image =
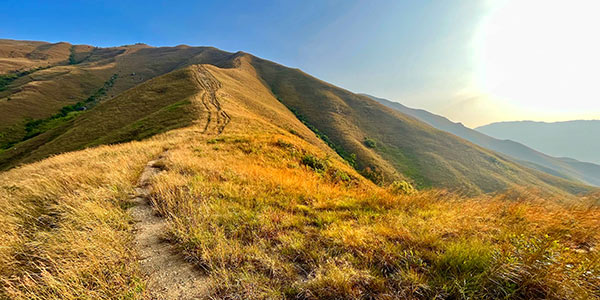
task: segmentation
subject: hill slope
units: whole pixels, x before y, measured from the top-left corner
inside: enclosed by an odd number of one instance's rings
[[[580,161],[600,164],[600,141],[597,134],[600,130],[600,120],[576,120],[578,121],[555,122],[551,123],[527,121],[494,123],[476,128],[475,130],[499,139],[508,139],[522,143],[545,153],[558,157],[567,157],[576,159]]]
[[[380,98],[369,96],[371,98],[387,106],[414,117],[438,129],[448,132],[480,146],[512,157],[517,162],[552,175],[561,177],[566,179],[577,180],[590,185],[600,186],[600,166],[595,164],[587,163],[571,159],[553,157],[534,150],[520,143],[509,140],[500,140],[466,127],[459,123],[455,123],[441,116],[436,115],[424,110],[409,108],[399,103]],[[548,139],[554,139],[554,137],[545,137]]]
[[[143,261],[161,259],[159,250],[148,256],[133,243],[139,235],[129,211],[140,175],[149,161],[162,172],[144,180],[149,205],[167,227],[156,234],[173,249],[206,278],[206,294],[213,299],[585,299],[600,297],[600,262],[596,248],[600,240],[600,212],[593,197],[573,198],[564,205],[565,198],[542,198],[526,190],[516,189],[501,195],[464,198],[443,190],[414,191],[403,185],[378,186],[362,176],[337,155],[274,96],[266,79],[252,66],[259,63],[252,57],[241,54],[233,56],[231,67],[195,64],[180,68],[107,99],[65,121],[67,129],[58,132],[54,144],[82,146],[154,134],[153,120],[181,120],[182,114],[164,112],[182,101],[189,101],[184,112],[194,118],[174,129],[137,141],[102,146],[61,154],[0,173],[0,299],[148,299],[167,286],[153,286],[153,274],[144,270]],[[448,135],[357,96],[345,95],[348,106],[371,105],[374,114],[415,129],[407,129],[406,134],[426,132],[444,141]],[[173,282],[186,282],[191,278],[172,273]],[[273,83],[274,89],[289,97],[283,86]],[[57,150],[47,143],[42,143],[39,149]],[[453,137],[465,147],[478,148]],[[299,74],[311,85],[315,80]]]
[[[196,103],[204,103],[204,112],[224,122],[230,116],[221,116],[213,100],[218,76],[226,76],[228,84],[235,86],[238,98],[248,99],[238,105],[298,134],[326,151],[333,149],[365,176],[380,184],[406,179],[421,188],[442,187],[471,193],[496,192],[520,185],[535,186],[545,191],[577,193],[589,191],[589,187],[529,169],[507,159],[382,105],[364,96],[354,94],[316,79],[296,69],[289,68],[243,53],[228,53],[214,48],[181,46],[156,48],[141,44],[112,48],[92,48],[73,59],[73,63],[56,65],[15,79],[0,96],[0,111],[9,112],[11,117],[2,119],[0,126],[5,149],[0,155],[0,165],[5,168],[24,162],[30,162],[54,154],[96,145],[120,142],[143,138],[167,130],[188,125],[199,117]],[[194,81],[198,81],[208,100],[197,99]],[[247,97],[258,93],[261,97]]]
[[[365,96],[354,94],[326,83],[297,70],[284,67],[255,57],[252,61],[258,72],[279,99],[310,125],[327,137],[333,145],[341,147],[342,156],[357,155],[356,166],[366,176],[376,180],[405,176],[422,187],[432,186],[453,188],[467,191],[486,192],[502,190],[517,183],[537,185],[546,189],[556,186],[574,191],[578,189],[565,181],[520,166],[503,157],[439,130],[413,118],[386,107]]]

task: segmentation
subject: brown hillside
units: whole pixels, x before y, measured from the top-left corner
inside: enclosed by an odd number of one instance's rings
[[[190,100],[191,124],[138,141],[98,147],[58,155],[0,173],[0,299],[147,299],[172,287],[155,285],[157,279],[143,268],[146,261],[163,261],[168,256],[158,251],[148,254],[137,247],[136,216],[129,213],[139,176],[151,160],[158,173],[144,180],[154,219],[161,219],[160,241],[198,272],[207,296],[216,299],[533,299],[587,299],[598,297],[600,267],[598,257],[600,214],[595,196],[564,205],[562,198],[541,198],[527,190],[515,189],[510,194],[464,198],[443,190],[412,191],[396,185],[382,187],[371,183],[341,159],[279,102],[242,56],[235,68],[221,68],[210,65],[193,65],[153,79],[78,115],[57,139],[77,138],[77,142],[93,141],[99,133],[104,138],[121,137],[122,129],[132,128],[117,117],[136,118],[137,111],[124,111],[135,108],[128,101],[162,110],[182,98]],[[172,282],[191,282],[187,272],[167,274]],[[164,95],[171,87],[181,91],[172,99]],[[179,114],[162,120],[181,120]],[[144,112],[152,121],[155,113]]]
[[[321,147],[327,144],[365,176],[378,183],[388,183],[397,180],[408,180],[421,188],[442,187],[471,193],[494,192],[521,185],[535,186],[544,191],[578,193],[588,191],[588,187],[523,167],[497,154],[441,131],[382,105],[364,96],[354,94],[314,78],[296,69],[289,68],[242,53],[229,53],[208,47],[189,47],[185,46],[156,48],[141,44],[112,48],[90,48],[83,46],[74,46],[75,64],[59,65],[32,73],[14,80],[0,96],[0,111],[11,112],[0,124],[0,141],[5,149],[0,155],[0,164],[5,167],[42,158],[48,155],[95,145],[139,139],[173,128],[184,126],[196,118],[191,112],[198,109],[186,104],[194,90],[189,73],[199,72],[188,67],[202,65],[226,88],[237,87],[230,92],[238,96],[228,104],[239,106],[304,137],[312,143]],[[95,100],[70,109],[72,113],[55,115],[63,107],[84,101],[90,97]],[[317,140],[307,127],[324,141]],[[28,120],[41,120],[39,125]]]

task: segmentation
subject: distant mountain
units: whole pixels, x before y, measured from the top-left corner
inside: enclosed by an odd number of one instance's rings
[[[528,121],[508,122],[504,122],[494,123],[476,128],[479,131],[493,137],[500,139],[508,139],[516,141],[553,156],[562,157],[569,157],[582,161],[600,164],[600,120],[576,120],[578,121],[556,122],[552,123]]]
[[[492,137],[478,131],[466,127],[460,123],[454,123],[446,118],[421,109],[415,109],[407,107],[399,103],[372,96],[366,95],[386,106],[393,108],[403,113],[414,117],[436,128],[453,134],[480,146],[510,156],[513,160],[546,173],[568,179],[575,179],[591,185],[600,186],[600,165],[578,161],[574,159],[553,157],[530,148],[518,142],[510,140],[503,140]],[[588,147],[591,149],[596,149],[594,154],[600,156],[600,140],[589,137]],[[593,132],[600,132],[600,121],[596,121],[596,131],[591,130],[592,124],[587,124],[589,128],[585,131],[590,137]],[[494,131],[495,126],[489,125],[491,127],[486,128],[482,128],[482,132]],[[522,131],[523,136],[535,136],[536,134]],[[513,130],[514,136],[519,131]],[[574,138],[581,135],[574,134]],[[501,125],[504,123],[500,123],[496,125]]]

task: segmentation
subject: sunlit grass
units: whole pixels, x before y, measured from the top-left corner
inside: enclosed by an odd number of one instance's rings
[[[405,193],[379,187],[363,179],[338,159],[329,157],[293,136],[286,134],[237,133],[214,139],[176,147],[168,153],[165,163],[168,170],[155,179],[152,199],[159,212],[170,220],[170,238],[215,281],[214,297],[339,299],[372,298],[527,298],[532,297],[569,299],[597,297],[600,280],[598,253],[594,248],[598,240],[600,210],[596,206],[583,204],[558,204],[558,199],[542,199],[529,192],[469,198],[438,190]]]
[[[145,141],[95,148],[58,156],[0,174],[2,181],[0,192],[0,260],[1,296],[14,299],[83,298],[132,299],[144,297],[144,278],[137,268],[131,219],[127,212],[133,187],[145,163],[167,150],[160,164],[166,170],[153,179],[151,201],[158,214],[167,219],[169,231],[164,233],[210,279],[213,298],[244,299],[427,299],[534,298],[583,299],[599,297],[600,265],[597,247],[600,231],[600,211],[592,195],[576,203],[538,197],[536,191],[516,189],[504,194],[471,198],[442,190],[415,190],[402,181],[382,188],[365,179],[341,159],[280,128],[238,117],[220,136],[202,134],[198,126],[168,132]]]
[[[155,156],[160,149],[155,149],[151,143],[135,143],[114,147],[105,147],[57,156],[40,162],[0,174],[0,287],[0,298],[21,299],[97,299],[110,297],[114,298],[131,299],[138,297],[143,288],[143,281],[134,262],[136,254],[131,247],[131,218],[125,209],[138,176],[147,160]]]

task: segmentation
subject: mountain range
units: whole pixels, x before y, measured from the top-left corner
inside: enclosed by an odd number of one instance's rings
[[[522,143],[544,153],[557,157],[562,157],[575,159],[584,162],[588,162],[596,164],[600,164],[600,141],[597,134],[600,130],[600,120],[573,120],[575,121],[555,122],[545,122],[523,121],[494,123],[475,128],[478,131],[498,139],[508,139]]]
[[[542,140],[554,145],[559,144],[565,145],[569,139],[560,140],[561,136],[537,135],[533,132],[525,133],[518,139],[514,139],[495,138],[485,133],[494,131],[493,127],[484,127],[474,130],[466,127],[460,123],[455,123],[442,116],[436,115],[424,110],[410,108],[396,102],[376,97],[368,96],[382,104],[414,117],[438,129],[452,134],[480,146],[505,155],[509,159],[518,163],[552,175],[567,179],[575,180],[596,186],[600,186],[600,165],[584,162],[569,158],[551,156],[528,147],[528,141]],[[598,143],[588,134],[588,138],[586,142],[582,139],[578,139],[580,145]],[[576,142],[569,145],[578,145]],[[571,146],[567,148],[580,148]],[[589,147],[582,147],[589,150]],[[514,132],[519,131],[515,128]],[[524,143],[517,142],[519,140]]]

